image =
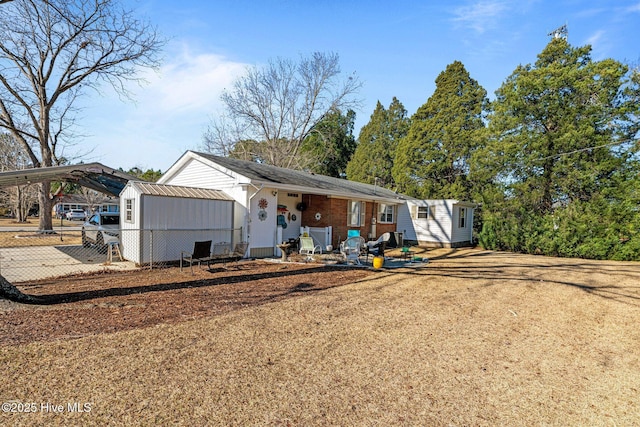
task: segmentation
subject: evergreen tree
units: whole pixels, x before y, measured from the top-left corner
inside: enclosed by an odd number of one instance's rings
[[[400,191],[419,198],[455,198],[467,200],[472,199],[472,186],[467,177],[470,168],[469,161],[472,154],[483,142],[483,114],[487,105],[486,91],[469,74],[461,62],[456,61],[451,64],[437,77],[435,92],[424,105],[419,108],[412,118],[408,135],[398,143],[395,163],[392,172]]]
[[[625,201],[635,190],[629,185],[632,139],[638,131],[638,96],[637,75],[629,76],[627,66],[612,59],[592,61],[590,46],[574,48],[563,38],[554,38],[539,55],[535,65],[519,66],[497,91],[489,126],[490,143],[474,158],[478,180],[491,180],[495,186],[485,192],[484,209],[484,228],[480,238],[489,247],[528,252],[600,258],[611,257],[617,250],[611,242],[620,240],[627,232],[621,229],[614,231],[610,223],[625,212],[633,216]]]
[[[301,156],[308,158],[308,169],[319,174],[335,177],[339,177],[346,173],[346,167],[356,148],[356,142],[353,133],[356,114],[353,110],[349,110],[343,115],[339,109],[331,109],[320,122],[316,124],[304,142],[301,149]]]
[[[138,167],[134,167],[125,172],[140,179],[144,181],[151,182],[156,182],[162,176],[162,172],[159,168],[157,171],[153,169],[148,169],[145,171]]]
[[[372,184],[376,184],[392,189],[395,185],[391,172],[394,162],[397,144],[406,135],[410,121],[407,116],[407,111],[399,100],[394,97],[387,111],[379,101],[368,123],[361,129],[358,139],[358,145],[352,158],[347,167],[347,177],[351,180]]]

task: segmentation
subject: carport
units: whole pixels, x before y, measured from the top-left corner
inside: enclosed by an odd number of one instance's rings
[[[117,196],[125,186],[128,181],[137,179],[135,177],[123,172],[95,162],[94,163],[36,168],[4,172],[0,172],[0,187],[6,187],[20,185],[25,185],[45,181],[58,181],[75,183],[102,193]]]

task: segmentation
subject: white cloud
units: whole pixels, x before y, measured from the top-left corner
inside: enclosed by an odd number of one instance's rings
[[[592,46],[597,45],[602,39],[605,34],[605,30],[598,30],[593,34],[586,39],[586,44],[588,44]]]
[[[92,105],[85,112],[84,130],[92,136],[86,139],[88,146],[96,147],[94,153],[98,160],[110,166],[127,168],[139,166],[165,170],[187,149],[197,149],[211,117],[221,109],[220,95],[224,89],[229,87],[237,77],[245,73],[247,65],[229,60],[222,56],[206,52],[192,52],[187,45],[181,45],[176,51],[158,72],[147,71],[142,74],[148,83],[141,87],[129,87],[136,102],[121,102],[116,95],[105,98],[92,99]]]
[[[640,3],[638,3],[636,4],[631,6],[627,8],[627,12],[631,12],[631,13],[635,12],[640,13]]]
[[[219,104],[219,99],[223,90],[231,85],[234,80],[246,71],[246,64],[229,61],[219,55],[208,53],[192,53],[187,46],[183,46],[177,54],[156,73],[151,72],[146,75],[147,84],[137,96],[139,104],[143,104],[160,113],[185,114],[213,108]]]
[[[483,33],[487,30],[495,27],[497,19],[508,9],[506,2],[497,0],[481,0],[469,5],[459,7],[454,10],[455,17],[453,21],[467,27],[471,28],[479,33]]]

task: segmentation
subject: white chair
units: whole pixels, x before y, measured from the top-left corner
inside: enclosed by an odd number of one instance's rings
[[[314,245],[312,237],[300,237],[300,242],[299,255],[307,255],[307,260],[313,259],[312,257],[316,252],[321,253],[322,249],[320,245]]]
[[[361,264],[359,258],[365,246],[365,239],[359,236],[354,236],[356,237],[351,237],[341,243],[340,248],[340,252],[344,255],[347,262],[353,261],[355,264],[359,265]]]

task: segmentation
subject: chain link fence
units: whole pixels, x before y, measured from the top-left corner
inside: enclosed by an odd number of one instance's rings
[[[225,243],[230,249],[243,240],[242,229],[211,229],[189,230],[179,229],[167,230],[131,229],[109,230],[109,234],[117,235],[117,238],[106,235],[92,239],[83,233],[82,227],[56,227],[52,234],[43,234],[28,228],[20,229],[16,227],[6,231],[0,229],[0,274],[11,283],[17,283],[109,270],[123,271],[145,268],[160,268],[178,264],[183,252],[190,254],[193,250],[196,241],[212,240],[212,251],[215,244]]]

